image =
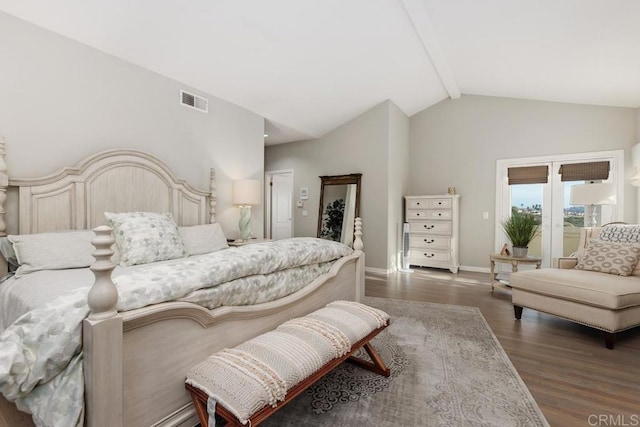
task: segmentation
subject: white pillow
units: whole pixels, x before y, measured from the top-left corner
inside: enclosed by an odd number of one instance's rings
[[[105,212],[105,217],[114,234],[119,251],[120,261],[120,266],[128,266],[185,257],[187,253],[173,218],[169,213],[160,214],[147,212],[117,213]]]
[[[178,229],[184,245],[189,255],[196,255],[214,252],[228,247],[227,241],[219,223],[200,225],[186,227],[178,227]]]
[[[44,270],[51,270],[89,267],[95,260],[91,253],[96,249],[90,242],[95,235],[93,231],[87,230],[75,231],[18,235],[9,235],[8,239],[13,245],[19,267],[16,271],[16,277],[35,271]]]

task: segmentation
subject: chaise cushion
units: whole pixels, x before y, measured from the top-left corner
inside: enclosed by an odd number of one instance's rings
[[[640,305],[640,277],[632,276],[627,277],[573,269],[551,269],[546,269],[522,271],[511,274],[510,285],[514,288],[558,298],[610,309],[621,309]]]

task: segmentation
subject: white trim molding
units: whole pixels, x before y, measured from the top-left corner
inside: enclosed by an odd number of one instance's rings
[[[476,272],[485,273],[489,274],[491,272],[490,271],[489,267],[485,267],[467,266],[461,265],[460,267],[459,265],[459,270],[465,271]],[[488,263],[488,258],[487,261]]]
[[[370,267],[365,267],[365,273],[388,275],[393,273],[397,270],[393,269],[385,269]]]

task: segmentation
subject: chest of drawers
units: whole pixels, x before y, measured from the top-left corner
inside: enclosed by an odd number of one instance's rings
[[[447,268],[453,273],[457,273],[459,266],[459,195],[426,195],[422,196],[405,196],[405,221],[409,223],[409,245],[410,249],[409,258],[411,265],[442,268]]]

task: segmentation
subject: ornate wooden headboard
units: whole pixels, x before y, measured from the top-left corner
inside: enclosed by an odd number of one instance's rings
[[[158,212],[170,212],[178,225],[195,225],[215,222],[216,193],[215,188],[215,172],[211,170],[209,191],[198,190],[176,176],[166,164],[150,154],[133,150],[116,149],[101,152],[87,158],[72,167],[66,167],[53,174],[39,178],[18,179],[8,178],[8,186],[19,186],[19,233],[24,234],[76,229],[89,229],[104,224],[104,212],[131,212],[135,211]],[[5,197],[6,188],[0,183],[0,199]],[[0,143],[0,157],[4,152],[4,144]],[[3,172],[2,168],[3,159],[0,163],[0,176]],[[0,201],[0,217],[4,212]],[[4,234],[6,226],[0,232]]]

